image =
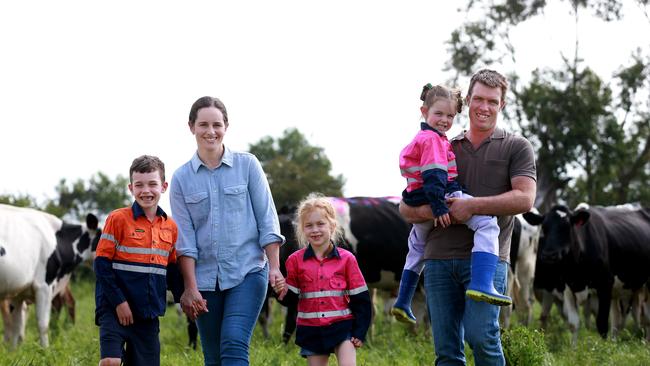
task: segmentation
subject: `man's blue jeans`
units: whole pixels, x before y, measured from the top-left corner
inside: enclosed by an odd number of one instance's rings
[[[500,307],[483,302],[477,302],[466,297],[465,292],[470,281],[471,267],[471,259],[446,259],[444,260],[426,260],[424,271],[424,284],[431,323],[436,358],[435,365],[464,365],[466,361],[464,353],[464,339],[469,345],[473,351],[476,365],[506,365],[500,340],[500,332],[498,320]],[[494,280],[494,288],[501,293],[505,293],[508,264],[503,261],[499,261]]]
[[[208,313],[203,314],[197,318],[197,324],[200,336],[205,365],[249,365],[249,347],[253,332],[266,295],[268,279],[268,265],[263,270],[247,274],[243,282],[234,288],[222,291],[201,291],[203,298],[207,300]]]

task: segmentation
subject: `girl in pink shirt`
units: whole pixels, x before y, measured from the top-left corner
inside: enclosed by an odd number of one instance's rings
[[[424,102],[420,109],[425,122],[421,122],[421,129],[400,154],[400,172],[407,180],[407,186],[402,196],[404,203],[410,206],[430,205],[435,220],[414,224],[409,239],[409,249],[400,284],[399,296],[390,312],[401,322],[415,323],[416,319],[411,310],[411,301],[416,289],[420,274],[424,266],[423,259],[425,240],[434,226],[439,225],[446,227],[451,224],[446,199],[450,197],[469,198],[456,178],[458,174],[454,153],[445,133],[451,128],[456,114],[462,111],[463,102],[460,91],[455,91],[442,86],[428,84],[423,87],[420,99]],[[466,292],[467,296],[477,301],[484,301],[497,305],[505,306],[512,303],[510,298],[499,293],[493,288],[493,279],[498,259],[498,241],[499,229],[496,218],[492,216],[475,215],[464,224],[475,232],[472,253],[472,269],[471,280]]]
[[[333,244],[340,235],[340,230],[337,225],[335,209],[328,199],[319,195],[312,194],[300,203],[296,216],[295,230],[299,243],[304,247],[293,253],[286,261],[287,276],[285,289],[283,284],[277,289],[282,291],[278,298],[284,305],[297,301],[298,305],[296,344],[301,347],[301,355],[307,358],[308,365],[328,365],[329,353],[334,353],[340,365],[351,365],[356,363],[356,348],[361,347],[370,324],[371,304],[368,289],[355,257],[352,253]]]

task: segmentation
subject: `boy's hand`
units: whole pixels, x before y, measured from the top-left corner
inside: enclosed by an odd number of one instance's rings
[[[287,293],[288,292],[288,288],[286,286],[278,295],[278,299],[279,301],[283,300]]]
[[[119,323],[123,326],[127,326],[133,324],[133,316],[129,305],[127,301],[125,301],[116,306],[116,311]]]
[[[350,342],[355,346],[353,347],[358,348],[362,347],[363,343],[363,341],[354,337],[351,337]]]
[[[180,301],[181,307],[183,311],[191,320],[195,320],[200,315],[208,312],[207,306],[207,302],[196,288],[192,289],[186,288],[181,296]]]

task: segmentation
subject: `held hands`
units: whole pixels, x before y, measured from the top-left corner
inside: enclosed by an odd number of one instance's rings
[[[286,286],[286,282],[282,274],[279,269],[275,268],[269,271],[269,283],[273,289],[275,293],[279,295],[278,297],[281,301],[286,294],[287,287]]]
[[[200,315],[208,312],[207,305],[207,300],[203,299],[198,289],[194,288],[186,288],[182,295],[180,299],[181,307],[183,311],[191,320],[195,320]]]
[[[116,306],[116,311],[119,323],[123,326],[127,326],[133,324],[133,316],[129,305],[127,301],[125,301]]]
[[[351,341],[355,348],[359,348],[362,347],[363,343],[364,342],[359,339],[354,337],[351,337],[350,341]]]

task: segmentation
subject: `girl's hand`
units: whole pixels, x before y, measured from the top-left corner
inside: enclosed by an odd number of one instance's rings
[[[444,228],[445,228],[451,225],[451,219],[448,213],[445,214],[440,216],[433,219],[433,226],[436,227],[439,225]]]
[[[362,347],[363,343],[364,342],[359,339],[354,337],[351,337],[350,341],[351,341],[355,348],[359,348]]]

